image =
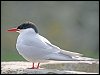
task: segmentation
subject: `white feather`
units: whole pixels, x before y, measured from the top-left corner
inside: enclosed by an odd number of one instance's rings
[[[20,54],[27,60],[32,62],[36,62],[39,61],[39,62],[43,60],[43,61],[46,60],[76,60],[74,59],[79,60],[79,58],[82,54],[74,52],[67,51],[63,50],[56,46],[52,44],[45,38],[37,33],[35,33],[34,29],[30,28],[26,29],[24,29],[18,32],[20,33],[17,40],[16,47],[19,53]]]

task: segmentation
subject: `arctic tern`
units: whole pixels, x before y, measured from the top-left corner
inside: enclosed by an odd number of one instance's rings
[[[9,30],[7,31],[14,32],[18,32],[20,33],[17,39],[16,48],[20,55],[21,55],[28,61],[32,62],[33,64],[32,69],[38,69],[39,67],[40,62],[51,61],[49,60],[60,61],[77,60],[80,60],[80,58],[82,55],[82,54],[74,52],[72,52],[60,49],[60,48],[52,44],[45,38],[39,34],[35,24],[31,22],[25,22],[23,23],[16,28],[7,29]],[[34,62],[38,62],[38,63],[37,67],[34,66]]]

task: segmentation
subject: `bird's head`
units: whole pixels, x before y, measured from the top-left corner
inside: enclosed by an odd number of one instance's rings
[[[27,31],[35,31],[33,32],[38,33],[38,31],[35,24],[31,22],[26,22],[22,24],[15,28],[8,29],[9,32],[17,32],[21,33]]]

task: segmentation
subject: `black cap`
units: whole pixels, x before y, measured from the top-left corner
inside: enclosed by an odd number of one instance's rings
[[[26,22],[17,27],[17,29],[22,29],[33,28],[37,34],[38,32],[38,31],[34,23],[30,22]]]

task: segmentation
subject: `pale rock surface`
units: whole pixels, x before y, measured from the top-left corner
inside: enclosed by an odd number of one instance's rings
[[[11,61],[9,62],[1,62],[1,74],[99,74],[99,61],[52,61],[48,63],[41,63],[40,66],[42,68],[38,69],[26,69],[29,68],[32,66],[32,63],[23,61]]]

